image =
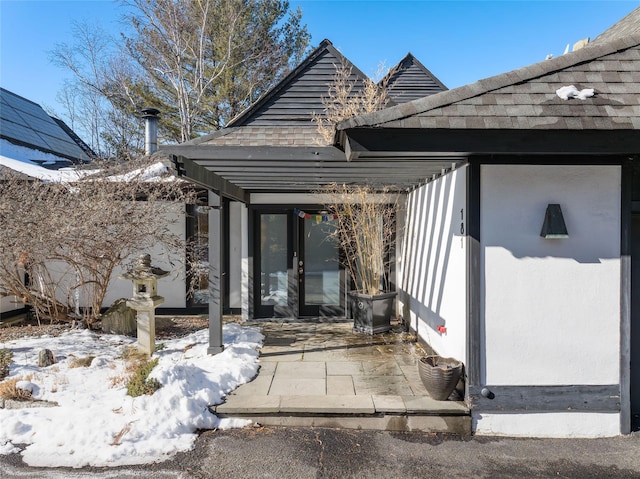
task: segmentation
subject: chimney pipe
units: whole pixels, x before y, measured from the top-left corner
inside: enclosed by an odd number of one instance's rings
[[[145,108],[141,110],[142,116],[145,120],[145,154],[150,155],[158,150],[157,139],[157,127],[159,118],[160,110],[153,108]]]

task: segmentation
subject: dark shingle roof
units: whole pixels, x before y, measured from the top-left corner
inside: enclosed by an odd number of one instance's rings
[[[640,35],[635,34],[608,42],[593,45],[565,55],[510,72],[485,79],[475,83],[348,120],[338,125],[339,129],[362,127],[415,128],[508,129],[640,129]],[[574,84],[578,89],[595,88],[596,96],[585,100],[562,100],[556,94],[557,88]]]
[[[385,85],[390,99],[396,104],[404,103],[447,90],[446,86],[409,52],[395,67],[391,69],[389,75],[379,82],[380,85]]]
[[[354,92],[362,88],[363,82],[367,77],[334,47],[330,41],[325,39],[300,65],[288,74],[284,79],[246,110],[229,122],[228,127],[249,126],[269,126],[292,125],[307,126],[311,123],[313,111],[321,116],[325,108],[322,101],[323,97],[328,96],[329,86],[333,82],[338,66],[343,65],[351,70],[351,80],[355,82]]]
[[[277,85],[241,114],[230,122],[228,126],[211,134],[189,141],[183,145],[239,146],[247,147],[256,146],[318,146],[326,143],[318,132],[316,125],[312,120],[314,112],[319,115],[323,114],[325,107],[322,100],[329,95],[329,85],[333,83],[337,68],[342,65],[351,69],[351,79],[356,85],[354,93],[361,89],[366,76],[335,48],[329,40],[323,40],[319,46],[295,69],[291,72]]]
[[[198,145],[231,146],[313,146],[322,144],[323,142],[316,126],[309,121],[307,126],[291,125],[274,126],[272,125],[257,126],[251,125],[239,127],[228,127],[211,134],[190,141],[189,144]]]
[[[83,149],[67,131],[63,128],[37,104],[0,87],[0,137],[16,144],[49,153],[75,161],[85,161],[90,158]]]
[[[637,8],[617,22],[612,26],[593,40],[592,44],[596,44],[608,42],[613,40],[630,36],[636,34],[640,34],[640,7]]]

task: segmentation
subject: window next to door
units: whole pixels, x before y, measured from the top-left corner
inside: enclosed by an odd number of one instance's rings
[[[192,285],[191,292],[188,296],[188,307],[193,308],[205,308],[208,304],[208,275],[209,269],[208,246],[209,229],[208,228],[208,207],[203,205],[187,205],[187,237],[190,244],[188,248],[188,253],[191,257],[187,267],[187,278],[188,284]]]

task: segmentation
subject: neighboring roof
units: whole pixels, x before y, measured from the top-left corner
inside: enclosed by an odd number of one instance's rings
[[[347,120],[338,125],[338,130],[365,127],[489,130],[493,129],[546,130],[629,130],[640,129],[640,43],[640,33],[604,43],[591,45],[571,53],[503,74],[488,78],[472,84]],[[573,84],[579,89],[594,88],[595,97],[584,99],[561,100],[556,93],[556,89]]]
[[[81,173],[73,168],[67,167],[52,168],[51,166],[56,164],[60,165],[62,159],[55,155],[12,143],[4,139],[0,139],[0,173],[4,173],[8,171],[20,173],[26,177],[37,178],[44,181],[57,182],[75,181],[80,177]]]
[[[591,44],[596,44],[603,43],[637,34],[640,34],[640,7],[638,7],[593,40]]]
[[[91,148],[91,147],[80,138],[64,121],[58,118],[52,117],[52,118],[68,135],[85,153],[89,158],[95,158],[96,156],[95,152]]]
[[[78,144],[75,139],[37,104],[0,87],[0,137],[12,143],[43,152],[52,154],[72,162],[85,161],[90,158],[86,151]]]
[[[391,69],[389,74],[379,82],[379,85],[385,85],[390,99],[396,104],[404,103],[447,90],[446,86],[409,52],[395,67]]]

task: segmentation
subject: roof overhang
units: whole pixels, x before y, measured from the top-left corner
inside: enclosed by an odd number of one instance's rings
[[[424,129],[359,127],[347,129],[340,132],[339,143],[344,148],[347,158],[352,161],[370,159],[420,158],[426,160],[431,158],[460,157],[485,154],[500,155],[634,155],[640,154],[640,130],[568,130],[464,129]]]

